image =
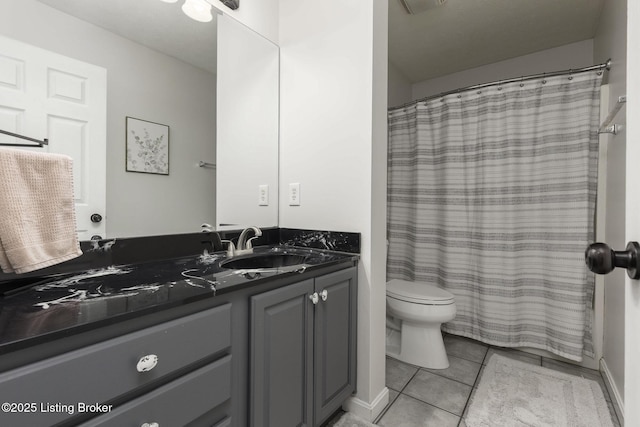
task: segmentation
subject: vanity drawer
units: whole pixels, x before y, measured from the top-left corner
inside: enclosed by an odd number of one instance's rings
[[[106,402],[213,354],[230,347],[231,319],[231,303],[96,344],[0,374],[0,402],[31,403],[37,405],[37,410],[29,413],[20,412],[12,413],[0,412],[0,425],[23,426],[49,426],[73,416],[68,410],[43,411],[40,405],[59,404],[77,408],[79,402],[90,404]],[[150,371],[138,372],[140,359],[151,355],[157,356],[157,363]],[[146,368],[152,367],[148,362]]]
[[[230,398],[231,376],[231,355],[197,370],[121,406],[114,408],[109,412],[85,423],[79,427],[140,427],[144,425],[164,427],[173,426],[184,426],[209,411],[214,409]],[[224,420],[221,425],[225,425]]]

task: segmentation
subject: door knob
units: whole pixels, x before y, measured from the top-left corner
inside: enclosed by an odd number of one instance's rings
[[[606,274],[612,271],[616,267],[626,268],[628,276],[633,279],[640,279],[640,244],[637,242],[629,242],[626,247],[626,251],[614,251],[607,245],[603,243],[594,243],[588,246],[585,252],[585,261],[590,271],[599,274]]]
[[[91,222],[96,223],[98,223],[102,221],[102,217],[100,214],[96,213],[95,213],[90,216],[90,218]]]

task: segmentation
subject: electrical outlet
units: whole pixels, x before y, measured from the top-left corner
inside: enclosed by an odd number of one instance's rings
[[[269,186],[267,185],[259,185],[259,194],[258,205],[261,206],[268,206],[269,204]]]
[[[300,204],[300,184],[298,183],[290,183],[289,186],[289,205],[292,206],[299,206]]]

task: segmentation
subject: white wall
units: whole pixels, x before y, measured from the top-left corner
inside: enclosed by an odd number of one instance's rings
[[[217,216],[218,229],[243,228],[248,226],[271,227],[278,225],[278,171],[279,55],[277,46],[228,16],[223,15],[218,18],[218,84],[217,103],[218,107],[217,146]],[[259,205],[259,189],[260,185],[268,185],[268,206]],[[225,227],[218,224],[234,224]]]
[[[281,0],[280,8],[281,88],[280,127],[280,227],[360,232],[362,237],[358,294],[358,381],[356,398],[350,401],[348,408],[364,418],[373,419],[384,407],[389,396],[385,384],[385,345],[386,194],[387,0],[364,0],[353,2],[334,0],[307,2],[296,0]],[[288,183],[300,183],[300,206],[288,206]]]
[[[0,33],[12,38],[107,69],[107,210],[105,216],[108,236],[133,236],[197,231],[202,222],[215,223],[215,172],[197,167],[198,160],[215,161],[215,76],[171,57],[164,55],[58,11],[34,0],[1,0],[0,5]],[[170,126],[170,176],[125,172],[125,119],[126,115]]]
[[[610,109],[614,106],[619,96],[626,94],[626,47],[626,19],[627,9],[626,0],[612,0],[604,3],[603,11],[594,41],[594,59],[597,63],[612,58],[612,68],[606,75],[610,89],[609,102]],[[624,311],[625,301],[624,289],[626,273],[621,269],[617,269],[604,277],[605,304],[604,311],[604,352],[603,356],[605,373],[613,383],[614,393],[618,393],[620,399],[624,398],[624,379],[625,315]],[[606,228],[603,240],[616,250],[621,250],[626,246],[625,237],[625,182],[626,136],[624,131],[618,135],[605,137],[607,146]],[[614,122],[621,124],[626,123],[624,106]]]
[[[393,63],[389,62],[388,67],[388,103],[389,107],[395,107],[411,101],[412,99],[412,85],[410,81]]]
[[[275,43],[278,44],[278,35],[279,29],[278,25],[280,0],[239,0],[240,7],[236,10],[232,10],[224,5],[220,0],[207,0],[213,7],[255,31]]]
[[[420,82],[413,84],[412,99],[417,99],[468,86],[545,72],[577,68],[594,65],[593,60],[593,40],[586,40],[503,61]]]

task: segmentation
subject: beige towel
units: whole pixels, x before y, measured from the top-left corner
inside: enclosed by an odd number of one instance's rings
[[[73,187],[72,159],[64,155],[0,148],[0,267],[4,273],[12,272],[20,274],[57,264],[82,255],[77,237]]]

